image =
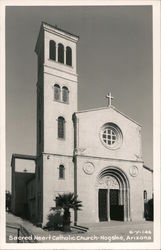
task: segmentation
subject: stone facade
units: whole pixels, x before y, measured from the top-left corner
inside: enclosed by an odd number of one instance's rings
[[[78,220],[86,221],[87,219],[92,221],[99,221],[98,212],[99,207],[98,202],[98,190],[108,188],[107,184],[101,187],[99,180],[105,176],[114,178],[120,180],[119,188],[125,189],[122,195],[125,196],[121,202],[124,207],[124,220],[139,220],[143,219],[143,208],[144,204],[143,197],[143,186],[143,166],[141,148],[141,126],[126,116],[120,113],[119,111],[112,107],[105,108],[96,110],[80,112],[76,113],[77,138],[78,138],[76,147],[77,149],[76,157],[77,167],[77,192],[81,200],[83,200],[84,208],[78,217]],[[107,124],[108,123],[117,124],[121,131],[122,135],[122,143],[115,149],[107,148],[103,143],[100,136],[102,125]],[[89,173],[84,169],[87,163],[93,164],[93,172]],[[125,183],[121,183],[122,175],[126,176]],[[99,177],[102,171],[106,172],[100,177]],[[88,193],[83,191],[88,190]],[[114,175],[116,171],[118,174]],[[107,172],[111,169],[111,172]]]
[[[83,203],[83,209],[74,215],[72,213],[72,221],[77,223],[106,221],[113,220],[122,220],[127,221],[144,219],[144,195],[146,190],[148,199],[152,198],[152,171],[143,166],[141,138],[141,126],[130,118],[118,110],[109,103],[108,107],[98,109],[81,111],[77,111],[77,96],[78,80],[76,60],[76,50],[78,37],[69,33],[42,22],[35,50],[38,57],[37,107],[37,149],[35,179],[26,184],[28,189],[32,189],[33,182],[35,186],[34,194],[35,193],[34,201],[30,202],[32,197],[27,198],[30,209],[30,214],[35,215],[35,220],[45,226],[51,206],[55,206],[55,199],[58,194],[70,192],[74,192]],[[51,51],[51,46],[54,51]]]

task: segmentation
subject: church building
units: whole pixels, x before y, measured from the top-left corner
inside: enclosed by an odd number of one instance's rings
[[[72,222],[80,224],[86,222],[97,222],[114,220],[129,221],[138,221],[144,219],[144,204],[148,199],[152,198],[152,170],[143,165],[141,135],[141,125],[123,113],[113,106],[111,93],[107,94],[108,103],[107,107],[88,110],[78,111],[77,107],[78,85],[77,62],[76,58],[77,46],[79,37],[56,27],[43,22],[41,26],[35,49],[37,56],[38,69],[37,78],[37,152],[36,156],[31,156],[16,154],[12,154],[12,211],[16,214],[23,215],[26,207],[28,210],[29,218],[34,221],[41,224],[42,226],[46,224],[48,215],[51,207],[55,206],[55,200],[58,194],[72,192],[78,195],[78,199],[82,201],[83,209],[72,215]],[[16,159],[20,159],[31,160],[35,162],[35,169],[31,172],[16,171]]]

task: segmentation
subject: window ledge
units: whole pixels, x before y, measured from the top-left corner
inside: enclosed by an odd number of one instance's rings
[[[57,102],[63,104],[69,104],[69,102],[64,102],[60,100],[55,100],[55,99],[52,101]]]
[[[61,141],[65,141],[65,138],[61,138],[57,137],[57,139]]]
[[[60,64],[61,65],[63,65],[73,69],[73,66],[72,65],[68,65],[64,63],[57,61],[53,59],[48,58],[48,61]]]

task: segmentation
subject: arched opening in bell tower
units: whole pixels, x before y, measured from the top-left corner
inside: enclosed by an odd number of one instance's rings
[[[51,60],[56,60],[56,45],[55,41],[51,40],[50,39],[49,50],[49,55]]]
[[[66,48],[66,64],[70,66],[72,66],[72,50],[68,45]]]
[[[64,48],[63,44],[59,43],[58,46],[58,62],[63,63],[64,63]]]

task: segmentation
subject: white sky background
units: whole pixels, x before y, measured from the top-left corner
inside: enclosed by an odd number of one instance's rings
[[[77,69],[79,77],[78,96],[78,110],[107,106],[107,101],[104,96],[110,91],[114,97],[113,105],[121,111],[135,120],[142,125],[143,160],[147,166],[152,167],[152,70],[152,10],[150,6],[117,6],[113,7],[109,6],[101,7],[6,7],[6,114],[7,128],[6,132],[7,152],[7,189],[10,189],[10,174],[11,170],[10,165],[12,153],[29,154],[36,155],[36,93],[37,71],[37,57],[34,51],[41,23],[43,21],[80,36],[77,52]]]

